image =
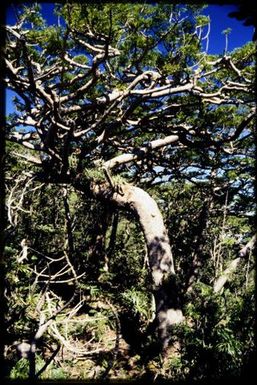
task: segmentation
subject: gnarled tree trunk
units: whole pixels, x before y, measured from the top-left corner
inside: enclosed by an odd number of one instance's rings
[[[176,285],[174,264],[168,234],[163,221],[162,215],[154,199],[146,192],[140,188],[130,185],[125,185],[119,186],[119,192],[115,192],[107,183],[103,183],[99,184],[92,182],[89,187],[90,192],[96,199],[115,204],[120,208],[129,210],[135,213],[140,223],[144,236],[147,245],[149,262],[152,277],[153,291],[156,307],[156,314],[154,322],[156,325],[161,345],[166,348],[169,338],[169,327],[182,321],[183,317],[179,304],[178,294]]]

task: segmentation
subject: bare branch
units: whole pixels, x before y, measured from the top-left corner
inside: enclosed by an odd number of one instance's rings
[[[239,252],[239,257],[238,257],[232,261],[224,271],[221,276],[217,278],[214,282],[214,284],[213,289],[215,293],[219,293],[223,288],[226,283],[229,279],[232,273],[235,272],[240,263],[251,251],[253,249],[256,242],[256,235],[254,235],[250,240]]]
[[[42,162],[40,158],[30,155],[26,155],[15,152],[10,153],[14,155],[15,155],[28,161],[29,162],[34,163],[32,164],[42,165]]]
[[[148,151],[158,149],[167,145],[175,142],[179,140],[179,136],[177,135],[171,135],[162,139],[158,139],[148,143],[147,145],[134,150],[134,153],[130,154],[123,154],[111,159],[110,160],[105,162],[104,164],[107,169],[111,169],[122,164],[124,164],[128,163],[132,161],[136,161],[146,154]]]

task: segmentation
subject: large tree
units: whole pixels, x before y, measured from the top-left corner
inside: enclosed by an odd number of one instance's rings
[[[147,191],[151,186],[170,180],[186,180],[206,188],[206,206],[210,205],[210,196],[222,199],[228,194],[227,206],[234,212],[241,211],[237,193],[245,189],[244,199],[252,195],[253,122],[255,114],[254,99],[254,43],[249,43],[229,54],[224,41],[224,53],[216,56],[208,54],[208,38],[210,30],[210,20],[202,14],[198,6],[134,4],[101,4],[93,5],[72,3],[56,7],[56,24],[48,26],[42,17],[39,5],[17,8],[17,23],[6,26],[6,45],[4,53],[6,68],[5,87],[15,92],[14,104],[17,109],[7,119],[6,139],[21,146],[22,150],[16,149],[15,156],[34,164],[33,178],[40,182],[72,186],[87,197],[132,213],[141,226],[147,248],[156,308],[155,324],[163,347],[167,345],[169,328],[183,320],[179,285],[176,278],[176,263],[173,259],[168,232],[157,204]],[[196,256],[191,261],[187,283],[181,283],[189,290],[202,264]]]

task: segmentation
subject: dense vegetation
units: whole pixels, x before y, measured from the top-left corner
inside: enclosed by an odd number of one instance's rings
[[[246,376],[254,356],[255,303],[254,296],[254,161],[254,42],[216,57],[208,54],[209,19],[202,15],[199,6],[125,4],[85,5],[73,3],[62,7],[56,6],[57,25],[47,25],[38,6],[17,8],[16,26],[7,26],[6,61],[6,87],[16,92],[13,101],[16,111],[7,117],[6,166],[6,217],[5,261],[6,279],[5,298],[7,305],[5,343],[6,376],[10,378],[73,379],[137,378],[183,380],[195,380]],[[157,219],[152,223],[141,208],[147,203]],[[166,229],[162,237],[158,235],[163,217]],[[157,235],[151,242],[149,233]]]

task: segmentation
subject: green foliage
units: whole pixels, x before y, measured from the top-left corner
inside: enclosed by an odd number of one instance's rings
[[[201,16],[197,16],[196,19],[196,21],[197,25],[202,27],[206,25],[210,22],[210,18],[207,16],[199,15]]]
[[[126,307],[130,309],[130,312],[134,313],[132,312],[138,313],[146,319],[146,320],[151,318],[151,308],[149,299],[147,294],[141,291],[130,288],[132,289],[128,289],[123,293],[121,295],[122,299],[126,305]]]
[[[97,168],[87,169],[84,170],[84,174],[86,178],[93,181],[102,182],[106,181],[106,178],[103,169],[100,167]]]
[[[223,293],[214,295],[211,283],[216,272],[211,253],[215,241],[221,243],[221,258],[224,270],[231,260],[237,256],[238,244],[237,234],[242,234],[246,243],[251,233],[251,229],[248,218],[234,216],[227,213],[224,221],[224,211],[226,196],[216,198],[208,195],[208,189],[204,183],[202,190],[190,183],[174,182],[152,187],[150,192],[159,204],[167,224],[173,247],[173,253],[180,281],[185,285],[187,281],[192,261],[196,254],[203,264],[190,294],[184,294],[184,314],[190,325],[179,326],[176,334],[181,344],[179,353],[169,355],[163,367],[163,376],[200,379],[207,376],[218,378],[226,374],[239,375],[254,347],[254,312],[253,299],[254,281],[250,275],[246,286],[246,266],[228,282]],[[121,313],[125,310],[139,331],[144,330],[152,316],[148,271],[144,266],[145,247],[143,237],[131,214],[120,215],[114,244],[109,255],[109,250],[113,224],[112,215],[109,210],[91,200],[86,200],[71,188],[68,193],[71,217],[76,219],[73,234],[74,247],[73,264],[79,274],[87,272],[79,281],[79,288],[86,297],[87,304],[69,327],[60,326],[60,332],[68,335],[71,341],[79,341],[89,343],[90,349],[94,350],[97,345],[105,343],[107,350],[113,348],[114,316],[111,310],[104,307],[104,298],[109,298]],[[34,286],[35,277],[32,273],[32,269],[42,269],[45,265],[45,257],[60,257],[65,240],[65,218],[62,192],[55,186],[45,185],[29,194],[25,195],[24,206],[25,211],[20,211],[19,227],[8,233],[9,239],[6,249],[9,310],[7,320],[11,323],[7,331],[16,338],[29,338],[32,330],[37,330],[38,315],[35,309],[41,297],[40,286]],[[27,376],[28,368],[26,361],[13,361],[10,377],[15,378],[23,378]],[[41,378],[70,378],[68,370],[59,368],[53,365],[43,374]],[[17,258],[21,250],[20,242],[25,237],[30,239],[30,247],[27,260],[18,265]],[[84,369],[74,365],[73,369],[77,376],[86,377],[96,364],[85,361]],[[11,158],[7,172],[16,174],[21,165],[13,165]],[[204,220],[208,199],[215,204],[215,211],[208,207],[208,222]],[[87,175],[95,180],[102,177],[102,171],[92,175],[91,169]],[[64,293],[69,288],[68,283],[62,293],[62,302],[69,296]],[[108,271],[104,270],[104,257],[108,255]],[[52,335],[45,335],[46,342],[53,344]],[[68,358],[63,361],[64,369],[70,365]],[[232,194],[230,204],[240,197]],[[31,212],[29,219],[26,211],[30,206]],[[103,303],[99,303],[96,309],[94,303],[98,303],[99,299],[103,299]],[[64,319],[61,315],[58,319],[61,326]],[[51,289],[58,293],[58,288],[53,285]],[[158,364],[154,373],[161,371]],[[224,236],[221,237],[223,225],[225,230]],[[248,203],[240,202],[247,209]],[[103,358],[102,369],[107,358]],[[17,319],[17,312],[23,315]],[[56,305],[61,303],[56,299]],[[234,177],[229,173],[228,178]],[[43,366],[43,360],[39,366]]]
[[[27,379],[29,375],[29,361],[25,358],[21,358],[12,369],[10,373],[10,379],[14,380],[17,379]]]
[[[208,375],[209,379],[213,378],[218,379],[226,375],[231,375],[240,376],[246,357],[249,352],[254,350],[254,345],[252,336],[254,320],[249,313],[247,319],[241,314],[252,295],[252,288],[245,294],[236,296],[229,290],[225,291],[224,296],[218,295],[214,296],[210,287],[208,288],[202,285],[197,284],[195,287],[195,292],[185,310],[185,314],[189,317],[190,323],[190,327],[186,326],[182,327],[180,332],[182,337],[181,343],[182,351],[181,361],[183,366],[191,368],[189,377],[200,378]],[[242,332],[247,326],[250,319],[252,323],[251,330],[247,337]],[[253,315],[253,308],[250,313]]]
[[[44,20],[41,14],[40,15],[41,8],[40,4],[36,4],[28,6],[23,6],[23,16],[26,22],[32,23],[34,27],[43,27],[44,25]]]
[[[203,53],[196,31],[204,30],[209,22],[197,5],[121,3],[115,5],[108,3],[87,4],[74,2],[56,6],[56,15],[66,21],[58,26],[47,26],[41,15],[38,4],[23,7],[28,55],[43,68],[45,80],[41,80],[46,92],[57,95],[56,100],[77,91],[79,87],[88,86],[58,112],[56,101],[52,104],[33,91],[31,85],[23,92],[22,87],[13,101],[17,111],[7,117],[7,134],[25,133],[26,129],[19,128],[20,118],[29,116],[27,99],[33,108],[38,103],[45,108],[41,118],[46,132],[55,131],[51,151],[42,152],[43,171],[23,158],[30,155],[38,156],[38,151],[23,147],[16,143],[6,143],[6,184],[8,219],[5,254],[7,312],[6,316],[8,344],[6,356],[11,380],[28,378],[28,359],[17,360],[15,342],[25,339],[31,340],[42,323],[51,316],[61,335],[70,345],[70,351],[53,327],[49,327],[38,343],[36,358],[37,372],[56,347],[56,338],[61,339],[62,351],[41,375],[41,379],[99,378],[113,360],[110,378],[137,377],[147,374],[179,380],[217,379],[223,375],[240,374],[254,350],[254,262],[251,254],[240,262],[240,268],[228,279],[221,293],[214,294],[213,283],[237,256],[240,248],[251,238],[255,205],[253,197],[254,163],[255,155],[251,131],[254,125],[250,122],[235,140],[231,140],[253,106],[252,84],[255,76],[255,45],[251,42],[229,53],[237,70],[224,62],[221,67],[210,64],[217,56]],[[103,167],[104,162],[123,153],[139,153],[139,161],[117,167],[111,175],[115,186],[129,182],[145,188],[158,203],[169,233],[186,323],[170,330],[171,343],[165,359],[156,357],[146,365],[148,342],[154,339],[153,335],[140,339],[148,329],[154,310],[149,269],[147,265],[145,241],[139,224],[133,213],[125,211],[121,215],[112,205],[95,201],[65,183],[81,174],[82,183],[107,183]],[[98,97],[106,98],[112,90],[126,91],[130,80],[128,74],[134,79],[148,69],[160,73],[159,87],[176,87],[187,83],[197,67],[198,74],[213,70],[207,79],[199,77],[194,81],[204,92],[227,96],[222,103],[208,102],[196,93],[170,94],[161,99],[140,98],[131,92],[126,98],[104,105]],[[139,147],[172,134],[179,135],[179,142],[157,151],[147,151],[141,160]],[[20,50],[10,50],[10,63],[18,63],[17,79],[27,78],[28,69],[24,47],[20,43]],[[63,167],[55,163],[58,185],[47,175],[48,160],[53,152],[64,161]],[[250,92],[220,90],[225,83],[238,83],[245,77]],[[150,77],[139,82],[133,90],[139,91],[154,85]],[[104,56],[108,49],[115,48],[121,54],[98,58],[99,48],[104,46]],[[59,131],[52,121],[54,116],[73,128]],[[86,133],[70,140],[70,134],[78,123]],[[85,69],[65,61],[65,53],[76,63],[91,66]],[[119,353],[114,352],[117,334],[121,334]],[[74,107],[83,109],[66,116],[66,108]],[[48,135],[41,144],[37,138],[30,143],[46,146]],[[24,239],[28,246],[26,258],[22,260],[24,249]],[[72,351],[72,347],[83,350],[83,355]],[[77,44],[80,37],[84,39],[85,46]],[[64,306],[63,310],[55,316],[50,315]],[[34,76],[38,76],[37,67],[33,66]],[[227,40],[230,32],[228,28],[224,33]],[[39,181],[43,174],[45,183]]]
[[[229,35],[231,33],[232,29],[230,28],[228,28],[224,30],[223,29],[222,34],[227,35]]]
[[[28,380],[29,376],[29,360],[26,358],[21,358],[11,370],[10,375],[10,379],[13,380]],[[40,378],[43,379],[59,380],[63,380],[67,378],[67,376],[63,370],[63,369],[59,367],[55,367],[53,363],[51,363],[48,367],[46,371]],[[36,355],[35,359],[36,361],[36,373],[38,372],[45,363],[43,359],[37,354]]]

